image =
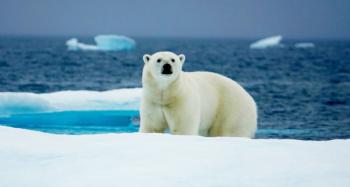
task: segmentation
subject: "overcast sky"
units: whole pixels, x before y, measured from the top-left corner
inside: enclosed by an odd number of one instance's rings
[[[164,0],[36,0],[0,0],[0,34],[27,35],[66,35],[71,36],[103,34],[111,33],[132,36],[171,37],[213,37],[254,38],[279,34],[289,38],[325,38],[350,39],[350,0],[174,0],[170,1]]]

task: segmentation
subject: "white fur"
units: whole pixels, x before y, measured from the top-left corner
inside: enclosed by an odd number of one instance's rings
[[[252,97],[238,84],[234,81],[228,78],[218,74],[207,72],[182,72],[182,66],[185,60],[185,56],[176,54],[169,52],[158,52],[152,55],[144,55],[144,66],[142,79],[143,87],[143,95],[141,103],[141,123],[140,132],[164,132],[168,127],[172,134],[200,135],[205,136],[225,136],[254,137],[257,126],[257,112],[256,105]],[[171,64],[173,72],[171,75],[162,75],[162,68],[165,63]],[[161,62],[156,61],[161,58]],[[176,62],[171,62],[172,58]]]

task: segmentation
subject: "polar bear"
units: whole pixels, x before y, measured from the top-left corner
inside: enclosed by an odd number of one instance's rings
[[[182,68],[186,58],[183,54],[177,55],[171,52],[158,52],[152,55],[145,54],[143,57],[144,65],[142,77],[143,91],[140,113],[141,117],[140,132],[149,133],[161,133],[168,129],[173,134],[187,135],[218,136],[254,137],[257,127],[257,112],[256,105],[253,99],[239,84],[232,80],[219,74],[207,72],[183,72]]]

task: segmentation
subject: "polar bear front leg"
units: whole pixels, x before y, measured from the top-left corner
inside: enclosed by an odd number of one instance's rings
[[[174,110],[168,109],[169,110],[164,110],[164,114],[167,120],[171,134],[182,135],[198,135],[199,133],[200,117],[199,110],[196,110],[188,112],[188,107],[186,110],[178,109]]]
[[[139,132],[146,133],[163,133],[167,127],[167,125],[161,110],[159,107],[156,107],[150,104],[150,105],[141,107],[140,116],[141,116],[140,123],[140,127]]]
[[[141,120],[139,132],[144,133],[163,133],[165,130],[166,129],[161,126],[155,125],[153,120],[144,118]]]

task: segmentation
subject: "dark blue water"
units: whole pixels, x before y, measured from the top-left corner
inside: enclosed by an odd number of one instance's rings
[[[314,140],[319,140],[341,138],[350,138],[350,41],[311,41],[316,44],[316,48],[306,49],[298,49],[293,47],[293,43],[301,41],[285,40],[285,48],[275,48],[263,50],[253,50],[249,49],[250,40],[218,39],[154,39],[136,38],[137,46],[135,50],[128,52],[67,51],[65,45],[66,37],[0,37],[0,91],[25,92],[43,93],[64,90],[107,90],[119,88],[141,87],[142,54],[163,50],[167,50],[185,54],[187,60],[184,66],[185,71],[202,70],[216,72],[227,76],[241,83],[255,98],[259,109],[259,127],[258,138],[288,138]],[[116,111],[101,111],[87,113],[81,112],[69,112],[45,114],[26,114],[1,117],[0,123],[7,125],[57,133],[81,134],[85,133],[130,132],[138,130],[133,123],[136,114],[121,114]],[[92,42],[91,39],[86,38],[81,41]]]

